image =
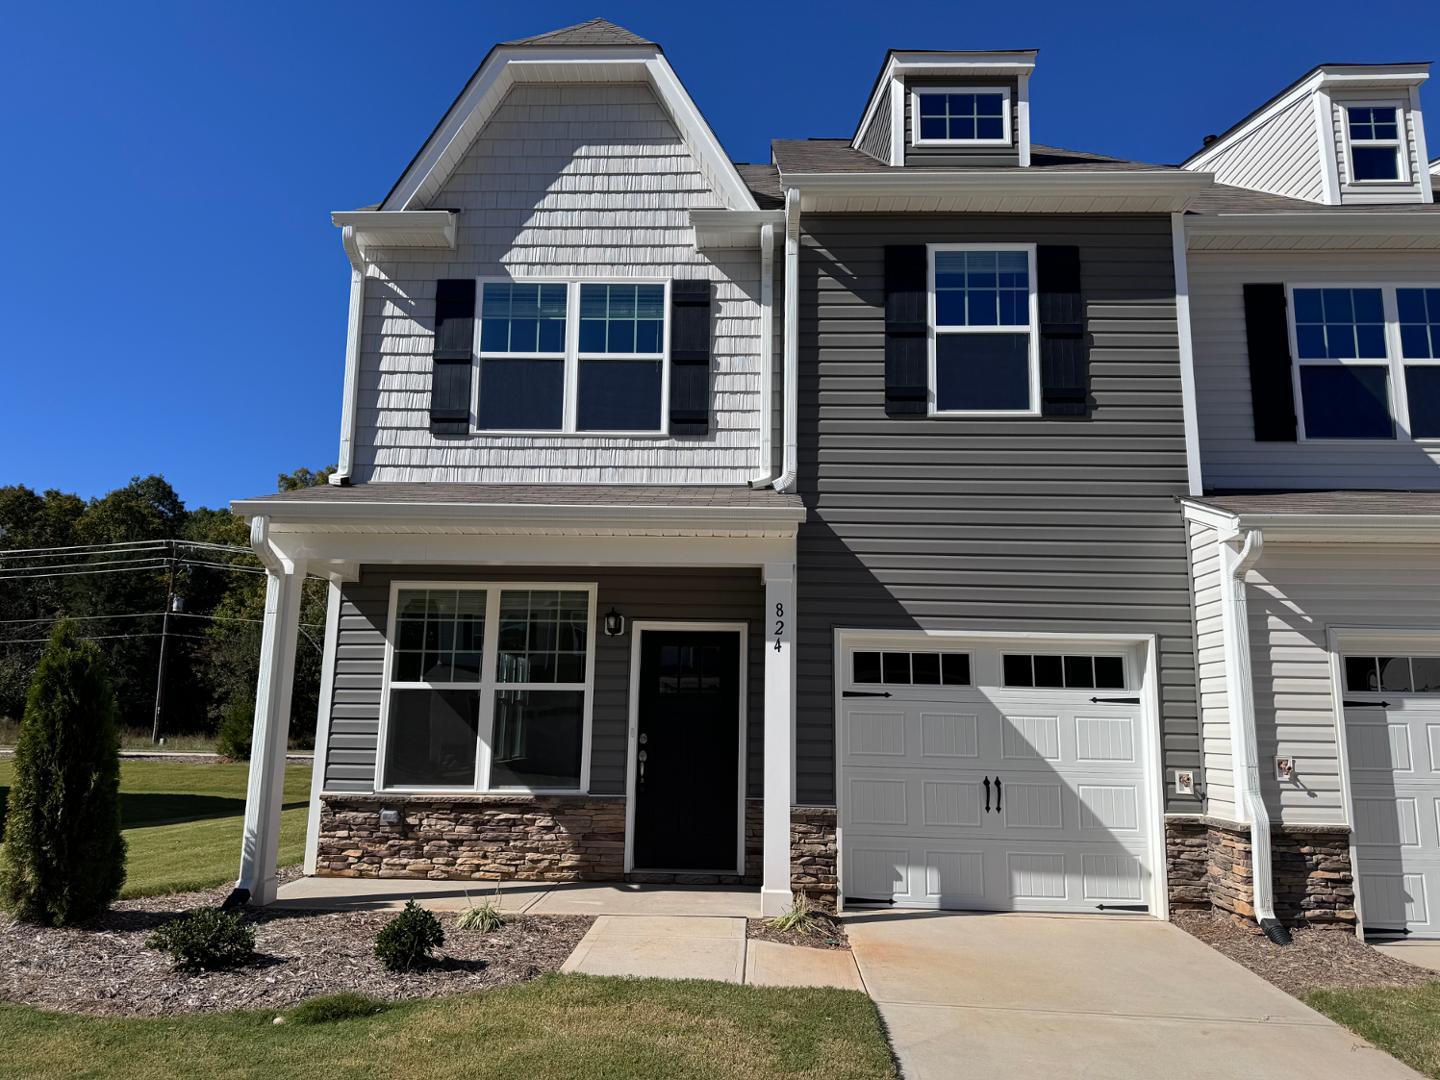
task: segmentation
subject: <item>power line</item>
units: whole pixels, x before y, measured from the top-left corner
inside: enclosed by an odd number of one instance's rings
[[[59,545],[18,549],[0,549],[0,559],[24,556],[43,557],[51,553],[104,553],[115,549],[164,547],[174,545],[224,550],[240,554],[253,555],[253,551],[249,547],[173,538],[169,539],[135,540],[79,545]]]
[[[164,636],[159,631],[121,634],[95,635],[79,639],[89,641],[137,638],[150,638]],[[50,638],[34,638],[32,639],[0,639],[0,645],[23,644],[41,644],[49,642]],[[209,639],[202,635],[192,635],[176,634],[172,632],[169,637],[179,637],[203,641]]]

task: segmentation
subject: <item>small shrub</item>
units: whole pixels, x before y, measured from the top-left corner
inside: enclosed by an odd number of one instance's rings
[[[201,908],[175,919],[157,929],[146,942],[147,947],[161,951],[169,955],[176,970],[192,973],[237,967],[250,961],[254,955],[254,931],[240,911],[226,912],[218,908]]]
[[[216,751],[220,756],[237,761],[248,761],[251,754],[255,701],[252,693],[240,693],[230,699],[223,707],[216,739]]]
[[[413,898],[407,901],[404,909],[376,935],[375,957],[390,971],[407,971],[432,959],[432,951],[444,943],[443,930],[437,918],[430,912],[417,904]]]
[[[119,823],[119,749],[116,699],[105,661],[95,644],[81,639],[69,621],[56,625],[31,681],[17,739],[4,845],[0,847],[0,905],[23,921],[53,926],[72,925],[102,913],[119,894],[125,878],[125,843]]]
[[[825,913],[816,908],[805,893],[801,892],[795,894],[791,907],[787,912],[768,921],[768,927],[778,932],[788,932],[809,935],[821,935],[829,928],[829,920]]]
[[[503,927],[507,921],[495,903],[487,898],[478,906],[471,905],[457,917],[456,924],[458,929],[466,931],[476,931],[483,934]]]
[[[289,1019],[298,1024],[323,1024],[373,1016],[385,1011],[390,1007],[388,1003],[355,992],[343,992],[317,997],[307,1000],[291,1011]]]

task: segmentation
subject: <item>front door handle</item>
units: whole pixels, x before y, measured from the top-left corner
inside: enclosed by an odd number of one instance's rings
[[[989,813],[991,809],[990,803],[991,793],[991,782],[987,775],[983,780],[985,791],[985,812]]]
[[[643,784],[645,776],[645,766],[647,758],[647,752],[644,750],[640,750],[637,755],[638,767],[638,781]]]
[[[1001,779],[997,776],[995,780],[996,804],[995,809],[997,813],[1000,813],[1002,808],[1002,786]]]

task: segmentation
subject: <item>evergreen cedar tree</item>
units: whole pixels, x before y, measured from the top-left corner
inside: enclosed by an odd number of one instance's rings
[[[52,926],[73,925],[102,913],[119,894],[125,878],[125,842],[121,834],[119,811],[119,749],[116,700],[102,654],[94,644],[80,639],[72,622],[58,623],[45,649],[29,689],[15,753],[14,778],[9,794],[4,844],[0,848],[0,904],[22,921]]]

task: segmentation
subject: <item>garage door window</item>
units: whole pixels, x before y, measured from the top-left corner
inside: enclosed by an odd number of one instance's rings
[[[1006,654],[1003,658],[1004,683],[1006,687],[1056,689],[1125,689],[1124,659],[1119,656],[1061,654]]]
[[[1344,659],[1346,688],[1351,692],[1426,693],[1440,693],[1440,657],[1432,656],[1351,656]]]
[[[866,651],[854,653],[852,659],[852,682],[856,684],[897,685],[929,685],[962,686],[970,684],[970,658],[968,653],[949,652]]]

